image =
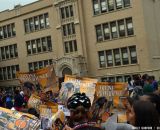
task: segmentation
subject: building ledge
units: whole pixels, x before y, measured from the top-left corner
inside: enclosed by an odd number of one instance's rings
[[[153,59],[160,59],[160,56],[153,56]]]

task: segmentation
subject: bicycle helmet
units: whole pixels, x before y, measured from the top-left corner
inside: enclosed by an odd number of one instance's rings
[[[77,93],[75,94],[74,94],[68,99],[67,106],[68,109],[75,109],[80,106],[82,106],[86,109],[88,110],[91,106],[91,104],[90,100],[86,95],[85,93],[80,94],[82,93]]]

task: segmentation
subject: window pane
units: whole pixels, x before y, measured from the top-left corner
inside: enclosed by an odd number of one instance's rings
[[[74,45],[74,50],[77,51],[77,41],[75,40],[73,41]]]
[[[1,67],[0,70],[0,80],[3,80],[3,72]]]
[[[118,21],[119,34],[120,37],[122,37],[126,35],[125,33],[125,29],[124,20],[119,20],[121,21]]]
[[[71,5],[69,6],[70,10],[70,14],[72,18],[74,14],[73,11],[73,6]]]
[[[42,45],[43,51],[47,51],[47,47],[46,38],[42,38]]]
[[[18,55],[17,44],[14,44],[14,52],[15,50],[14,54],[15,52],[15,57],[19,56]]]
[[[33,18],[30,18],[29,20],[30,30],[31,32],[34,31],[34,23]]]
[[[9,59],[9,48],[8,47],[10,46],[7,46],[5,47],[6,59]]]
[[[39,21],[37,16],[35,17],[34,18],[34,22],[35,30],[38,30],[39,28]]]
[[[68,35],[71,35],[71,24],[67,24]]]
[[[11,66],[12,73],[12,77],[13,79],[16,78],[16,67],[15,66]]]
[[[65,47],[65,53],[69,53],[69,46],[68,42],[66,42],[64,43]]]
[[[43,15],[41,15],[39,16],[40,24],[40,29],[43,29],[45,26]]]
[[[52,51],[52,46],[51,37],[50,36],[48,37],[47,38],[48,50],[48,51]]]
[[[19,66],[20,65],[16,65],[16,71],[20,71]]]
[[[29,68],[29,72],[34,71],[32,63],[30,63],[28,64]]]
[[[113,66],[113,61],[112,50],[107,50],[106,52],[107,64],[108,67]]]
[[[121,76],[117,76],[116,78],[116,82],[123,82],[123,77]]]
[[[122,48],[121,51],[122,55],[122,59],[123,65],[129,64],[128,53],[128,52],[127,48]]]
[[[0,29],[0,39],[3,39],[3,30],[1,26]]]
[[[128,81],[128,78],[132,77],[129,75],[128,75],[124,76],[125,83],[126,82]]]
[[[11,79],[11,69],[9,65],[7,68],[8,79]]]
[[[122,0],[116,0],[116,8],[118,9],[122,8]]]
[[[61,10],[61,18],[64,19],[65,17],[65,9],[63,8],[59,9]]]
[[[131,64],[133,64],[137,63],[137,59],[136,46],[131,46],[133,47],[129,47],[131,60]]]
[[[50,66],[51,65],[53,64],[52,59],[49,60],[49,61]]]
[[[108,7],[109,11],[115,10],[114,9],[114,0],[108,0]]]
[[[7,80],[7,73],[6,68],[3,68],[3,79],[6,80]]]
[[[100,51],[99,53],[98,51],[99,57],[99,63],[100,67],[106,67],[105,54],[105,52],[104,51]]]
[[[8,37],[11,37],[11,25],[7,25],[7,27]]]
[[[112,38],[117,38],[118,36],[117,29],[116,22],[111,22],[110,24],[111,26]]]
[[[108,78],[107,77],[105,78],[101,78],[101,82],[108,82]]]
[[[69,16],[69,7],[67,7],[69,6],[65,7],[66,14],[66,18],[70,17]]]
[[[75,26],[73,22],[72,25],[72,34],[75,34]]]
[[[47,12],[45,15],[44,13],[45,25],[47,27],[49,27],[49,16]]]
[[[45,60],[44,63],[44,67],[48,66],[48,60]]]
[[[130,6],[131,2],[130,4],[130,0],[123,0],[124,2],[124,7],[126,7]]]
[[[15,25],[13,22],[11,25],[12,32],[12,36],[16,36]]]
[[[40,39],[36,39],[37,46],[37,50],[38,52],[42,52],[42,45]]]
[[[6,26],[3,26],[3,30],[4,38],[7,38],[7,30]]]
[[[43,67],[43,62],[41,61],[39,61],[39,69],[42,69]]]
[[[126,18],[127,30],[128,35],[134,35],[133,27],[132,18],[128,18],[127,20]]]
[[[103,41],[103,38],[101,25],[97,25],[96,28],[97,41]]]
[[[102,13],[107,11],[107,5],[106,0],[100,0],[101,10]]]
[[[13,45],[10,45],[9,48],[10,53],[10,57],[13,58],[14,56],[14,49]]]
[[[33,54],[37,52],[36,49],[36,45],[35,40],[32,40],[31,42],[32,48],[32,52]]]
[[[67,36],[66,25],[63,25],[63,36]]]
[[[93,3],[94,15],[96,15],[100,13],[100,8],[99,7],[98,0],[93,0]]]
[[[38,63],[36,62],[32,63],[34,64],[34,70],[38,70]]]
[[[29,32],[29,25],[28,20],[24,20],[24,22],[25,32]]]
[[[113,49],[114,54],[115,66],[121,65],[121,59],[119,49],[115,49],[114,51]]]
[[[5,60],[5,52],[4,47],[1,47],[2,60]]]
[[[109,82],[115,82],[115,77],[108,77]]]
[[[26,42],[27,48],[27,53],[30,54],[31,54],[31,46],[30,41],[28,41]]]
[[[106,40],[110,39],[110,32],[109,28],[108,23],[104,24],[103,25],[104,38]]]
[[[73,48],[72,41],[69,41],[70,52],[73,52]]]

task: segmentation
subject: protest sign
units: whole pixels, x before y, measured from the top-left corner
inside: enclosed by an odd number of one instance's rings
[[[30,82],[34,84],[36,86],[38,83],[41,87],[42,91],[46,92],[50,91],[54,92],[58,92],[59,89],[58,84],[58,78],[57,78],[55,73],[54,66],[52,65],[49,66],[39,70],[37,70],[33,72],[19,72],[17,73],[17,77],[22,85],[25,82]]]
[[[85,93],[90,99],[92,104],[94,98],[95,90],[95,84],[97,81],[97,79],[85,78],[80,78],[75,76],[65,75],[65,79],[63,84],[62,82],[62,87],[60,91],[59,97],[62,102],[65,103],[68,99],[70,97],[75,93],[82,92],[80,93]]]
[[[20,129],[27,130],[38,130],[40,127],[40,120],[34,116],[29,114],[25,114],[17,111],[13,111],[8,109],[2,108],[0,106],[0,129],[3,130],[3,129],[8,130],[16,130]]]
[[[117,108],[120,107],[124,107],[123,104],[125,101],[127,94],[126,96],[125,92],[127,85],[124,83],[112,83],[104,82],[100,82],[96,84],[96,96],[99,97],[106,97],[108,100],[113,102],[113,106]]]

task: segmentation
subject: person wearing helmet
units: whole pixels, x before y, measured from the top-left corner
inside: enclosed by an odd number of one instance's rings
[[[70,127],[74,129],[74,130],[78,130],[83,129],[83,130],[87,129],[92,130],[102,130],[99,128],[94,126],[97,125],[93,122],[90,122],[90,117],[89,110],[91,106],[91,104],[90,100],[86,95],[85,93],[77,93],[75,94],[74,94],[69,98],[67,103],[67,107],[70,111],[70,119],[68,123]]]

